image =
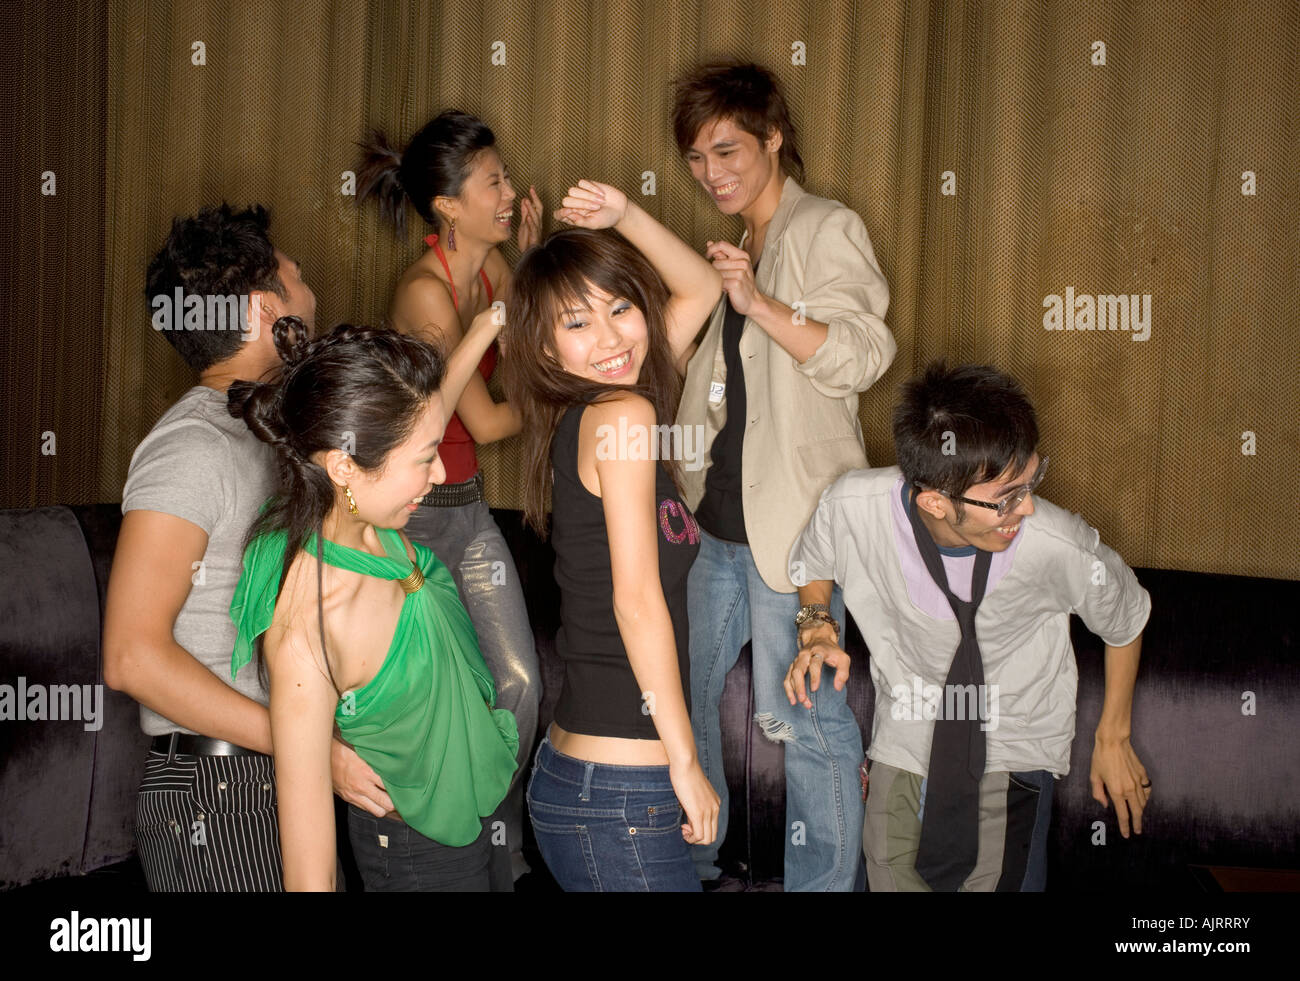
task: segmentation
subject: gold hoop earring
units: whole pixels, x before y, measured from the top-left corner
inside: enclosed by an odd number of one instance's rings
[[[345,493],[348,499],[349,505],[349,514],[356,515],[359,513],[354,496],[351,491],[349,486],[345,485]]]

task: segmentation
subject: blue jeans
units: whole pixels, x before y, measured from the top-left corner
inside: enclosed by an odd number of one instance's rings
[[[540,667],[520,581],[510,550],[484,501],[453,507],[421,505],[408,521],[405,530],[409,538],[426,546],[449,568],[476,631],[480,650],[496,684],[497,706],[515,715],[519,733],[518,766],[504,801],[487,821],[491,828],[499,821],[505,823],[507,852],[505,869],[494,869],[494,888],[509,889],[508,882],[526,870],[522,860],[523,778],[524,764],[530,757],[537,728],[541,688]],[[508,872],[511,857],[515,865],[513,876]]]
[[[670,782],[667,766],[622,766],[588,762],[559,753],[545,736],[539,747],[526,797],[538,847],[553,877],[566,892],[702,891],[682,830],[683,814]]]
[[[752,674],[756,721],[767,738],[784,746],[786,791],[785,891],[853,891],[861,858],[859,842],[864,812],[858,771],[864,756],[860,730],[843,691],[836,692],[827,673],[817,692],[809,692],[814,707],[790,706],[782,682],[798,648],[794,618],[800,607],[798,593],[784,594],[772,590],[762,581],[748,546],[722,542],[701,529],[701,548],[690,573],[688,590],[693,730],[702,768],[721,798],[718,837],[713,844],[693,846],[693,858],[702,879],[718,878],[717,854],[726,832],[729,795],[723,769],[719,705],[727,674],[747,641],[752,642]],[[846,618],[839,586],[832,593],[832,614],[842,625]]]

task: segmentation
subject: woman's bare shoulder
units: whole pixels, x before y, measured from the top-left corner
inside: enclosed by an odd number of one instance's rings
[[[411,266],[397,283],[390,306],[389,317],[394,326],[406,332],[429,333],[441,335],[444,325],[459,327],[458,315],[447,283],[432,271]]]
[[[324,669],[320,636],[321,622],[325,624],[327,641],[333,637],[329,624],[347,619],[350,606],[357,593],[357,576],[340,575],[344,570],[318,562],[317,558],[305,550],[300,550],[291,565],[276,605],[271,625],[267,630],[264,648],[269,656],[282,647],[310,654],[311,659]]]

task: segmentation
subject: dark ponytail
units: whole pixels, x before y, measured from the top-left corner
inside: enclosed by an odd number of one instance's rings
[[[358,179],[358,204],[371,197],[376,198],[382,220],[392,223],[399,237],[405,235],[406,193],[400,178],[402,153],[391,146],[383,133],[376,129],[367,142],[359,144],[364,155],[357,171]]]
[[[432,202],[438,196],[454,197],[458,195],[478,153],[495,146],[495,138],[490,128],[476,116],[449,109],[426,124],[412,139],[404,151],[398,151],[381,131],[376,130],[366,142],[360,144],[363,156],[358,168],[358,205],[372,197],[376,198],[382,219],[392,222],[399,237],[405,236],[405,205],[408,200],[425,221],[439,231],[441,222]]]
[[[300,317],[278,318],[271,332],[283,364],[280,379],[269,383],[236,381],[228,388],[228,411],[276,451],[277,485],[275,495],[247,533],[245,548],[261,534],[285,530],[288,544],[276,594],[278,598],[293,562],[312,534],[323,539],[323,524],[337,500],[335,485],[322,465],[311,459],[315,454],[345,448],[355,463],[368,473],[381,470],[390,452],[410,435],[427,403],[441,385],[445,364],[441,352],[434,346],[391,329],[343,324],[314,341]],[[317,548],[318,612],[323,650],[325,639],[321,606],[322,562]],[[256,649],[260,673],[265,677],[260,638]]]

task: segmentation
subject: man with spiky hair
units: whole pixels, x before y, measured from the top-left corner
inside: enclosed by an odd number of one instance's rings
[[[1150,598],[1131,570],[1084,520],[1035,495],[1046,470],[1033,407],[1016,381],[988,366],[949,367],[938,363],[905,385],[892,425],[899,466],[851,471],[830,484],[789,555],[790,574],[805,604],[826,604],[836,582],[867,643],[876,694],[863,842],[871,891],[1041,891],[1046,880],[1046,846],[1054,779],[1067,774],[1075,725],[1077,670],[1069,629],[1071,612],[1105,641],[1105,699],[1092,753],[1092,795],[1104,806],[1113,801],[1122,836],[1139,832],[1152,785],[1130,742],[1132,697]],[[849,679],[850,661],[828,624],[818,623],[809,631],[784,681],[789,704],[810,707],[809,693],[823,686],[823,670],[834,669],[833,689],[842,690]]]
[[[231,682],[230,661],[236,635],[229,608],[241,570],[244,537],[275,483],[274,454],[227,410],[227,389],[236,379],[259,379],[280,365],[270,329],[280,316],[297,315],[310,329],[317,304],[296,262],[274,247],[268,235],[269,214],[259,206],[236,212],[224,204],[174,221],[169,236],[148,267],[146,294],[151,320],[196,374],[197,383],[166,411],[134,452],[123,494],[123,517],[107,593],[103,645],[105,682],[139,701],[143,732],[153,737],[137,805],[136,843],[150,889],[168,891],[281,890],[282,878],[267,692],[253,671]],[[333,763],[335,789],[346,798],[381,814],[393,806],[375,774],[352,750],[336,740]],[[207,314],[227,310],[215,323]],[[227,315],[232,297],[237,316]]]
[[[746,228],[738,243],[708,242],[705,255],[722,275],[725,291],[687,364],[676,424],[702,434],[701,464],[682,473],[683,498],[702,530],[700,555],[691,572],[689,591],[692,722],[703,767],[723,801],[716,841],[692,848],[697,870],[708,889],[718,887],[724,876],[717,857],[727,829],[728,791],[723,766],[720,702],[726,678],[747,641],[751,644],[754,722],[765,737],[783,747],[786,802],[785,891],[852,891],[862,867],[856,840],[863,809],[855,777],[862,759],[862,733],[844,696],[830,689],[816,696],[814,712],[792,712],[783,697],[780,679],[812,611],[801,607],[784,565],[790,546],[828,483],[842,472],[868,466],[858,414],[859,398],[888,368],[897,346],[884,318],[890,297],[864,223],[851,208],[803,190],[803,164],[788,106],[776,76],[759,65],[727,62],[700,66],[677,79],[673,111],[674,139],[693,177],[721,214],[738,217]],[[842,597],[835,591],[826,610],[842,611]]]

